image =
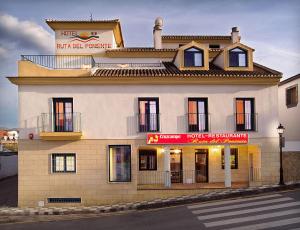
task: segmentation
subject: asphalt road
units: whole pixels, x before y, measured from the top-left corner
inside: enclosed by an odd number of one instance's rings
[[[279,230],[300,228],[300,190],[287,192],[263,194],[259,196],[246,197],[242,198],[187,205],[156,210],[141,211],[118,214],[114,214],[107,216],[101,216],[92,218],[71,220],[28,223],[20,223],[0,225],[0,230],[19,230],[23,229],[38,230],[83,229],[81,230],[98,229],[147,230],[145,229],[157,230],[168,229],[172,230],[179,229],[197,230],[202,229],[214,230],[219,229],[235,229],[239,230],[254,229],[266,229]]]

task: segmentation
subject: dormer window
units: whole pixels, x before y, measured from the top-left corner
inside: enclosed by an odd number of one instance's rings
[[[185,50],[184,51],[184,66],[187,67],[203,67],[204,65],[203,54],[203,50],[195,48],[196,47],[192,47]]]
[[[246,51],[242,49],[237,47],[229,51],[229,66],[232,67],[247,67],[248,65],[247,55],[247,51]]]

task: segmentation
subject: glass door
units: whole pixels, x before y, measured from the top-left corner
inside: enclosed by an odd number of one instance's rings
[[[182,166],[182,151],[180,150],[171,150],[170,153],[170,160],[171,178],[171,183],[182,183],[183,179]]]
[[[196,183],[199,183],[208,182],[208,149],[197,149],[195,155],[195,179]]]
[[[53,109],[54,115],[53,113],[54,119],[54,128],[55,132],[72,132],[73,130],[73,99],[71,98],[53,98]]]

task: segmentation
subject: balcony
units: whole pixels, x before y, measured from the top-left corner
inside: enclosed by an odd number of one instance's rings
[[[38,121],[39,123],[40,131],[39,135],[42,140],[77,140],[81,139],[82,135],[81,124],[81,113],[42,113],[39,117]]]
[[[187,122],[188,127],[187,128],[188,132],[208,132],[210,129],[209,124],[210,126],[210,115],[206,113],[189,113],[187,114],[187,118],[188,124]]]
[[[258,125],[257,118],[257,113],[235,113],[235,131],[257,131],[257,123]]]
[[[160,114],[156,113],[147,113],[143,114],[138,114],[138,122],[139,132],[159,132],[160,130]]]

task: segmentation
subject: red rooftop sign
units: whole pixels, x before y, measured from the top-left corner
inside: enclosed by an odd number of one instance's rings
[[[147,144],[153,145],[154,144],[247,144],[248,142],[248,134],[243,133],[239,134],[231,133],[225,133],[215,134],[211,133],[205,134],[154,134],[150,133],[152,134],[147,134]]]

